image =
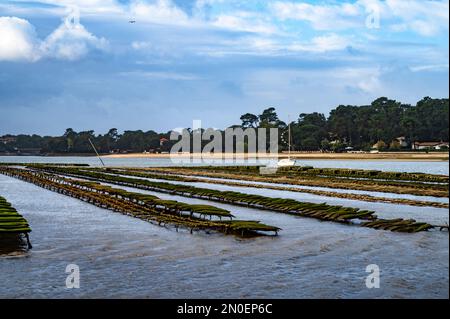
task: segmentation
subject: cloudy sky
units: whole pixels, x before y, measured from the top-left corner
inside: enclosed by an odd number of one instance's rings
[[[339,104],[367,104],[381,95],[413,104],[424,96],[449,97],[448,0],[362,0],[354,1],[246,0],[66,0],[16,1],[0,0],[0,134],[15,133],[62,134],[67,126],[78,130],[93,129],[100,134],[111,128],[167,131],[176,127],[191,127],[194,119],[201,119],[204,127],[223,127],[239,123],[240,115],[247,112],[256,113],[269,106],[275,106],[283,119],[295,117],[300,113],[317,111],[327,113]]]

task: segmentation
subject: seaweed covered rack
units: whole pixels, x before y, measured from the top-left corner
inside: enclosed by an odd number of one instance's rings
[[[48,173],[86,179],[94,181],[163,193],[224,203],[236,206],[242,206],[256,209],[288,214],[300,217],[307,217],[325,221],[356,225],[377,229],[389,230],[399,232],[405,232],[409,233],[429,230],[434,228],[445,229],[445,226],[439,226],[421,222],[417,222],[412,219],[399,219],[386,220],[378,219],[374,211],[362,210],[358,208],[333,205],[329,205],[325,203],[316,203],[302,202],[292,199],[278,198],[249,194],[233,191],[223,191],[205,188],[201,188],[188,185],[184,185],[120,176],[108,173],[108,171],[94,171],[81,168],[55,167],[38,168],[34,167],[30,172],[35,175]]]
[[[449,204],[444,202],[440,202],[425,200],[394,197],[389,197],[377,196],[369,194],[364,194],[353,192],[336,192],[331,189],[325,190],[324,189],[300,187],[270,183],[262,183],[246,180],[234,180],[223,178],[212,178],[197,176],[199,177],[182,174],[174,174],[162,171],[154,171],[150,169],[126,168],[107,168],[106,170],[102,168],[86,168],[86,170],[111,174],[151,179],[165,181],[169,181],[185,183],[193,183],[214,184],[241,187],[268,189],[310,194],[319,196],[341,198],[348,199],[371,202],[389,203],[402,205],[419,206],[424,207],[449,208]]]
[[[323,187],[339,189],[368,191],[384,193],[407,194],[419,196],[428,196],[445,198],[449,198],[449,177],[444,175],[437,175],[418,173],[408,173],[386,172],[370,170],[335,169],[327,168],[315,169],[305,166],[284,167],[277,170],[276,173],[260,175],[259,166],[202,166],[198,167],[167,167],[139,169],[140,171],[189,176],[209,177],[223,179],[237,179],[245,181],[283,184],[313,187]]]
[[[289,166],[287,167],[279,167],[273,175],[278,176],[284,176],[288,175],[293,176],[310,176],[329,177],[352,178],[380,180],[427,182],[449,184],[448,176],[444,175],[440,175],[423,173],[396,172],[392,172],[376,170],[353,169],[343,168],[315,168],[311,166]],[[172,170],[185,169],[195,171],[225,172],[249,175],[259,174],[261,166],[254,165],[256,166],[203,166],[181,167],[168,167],[163,169]]]
[[[17,211],[6,199],[0,196],[0,250],[13,250],[22,246],[23,239],[21,238],[25,237],[28,249],[31,249],[32,247],[28,234],[32,231],[26,219],[21,215]]]
[[[273,234],[277,235],[281,228],[264,224],[258,221],[238,220],[227,210],[209,205],[194,205],[172,200],[164,200],[152,195],[132,192],[103,185],[97,182],[78,180],[44,172],[32,171],[24,169],[3,167],[0,166],[0,173],[23,180],[52,191],[81,200],[93,205],[147,221],[160,226],[173,226],[177,231],[181,228],[189,229],[191,233],[195,231],[215,231],[242,236],[252,236]]]

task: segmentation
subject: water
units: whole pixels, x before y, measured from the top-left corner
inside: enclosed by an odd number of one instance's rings
[[[71,298],[75,297],[144,298],[386,298],[449,298],[449,250],[448,233],[432,231],[415,234],[402,234],[337,224],[258,210],[215,204],[232,210],[238,218],[256,219],[283,228],[280,236],[241,240],[233,236],[199,233],[192,235],[185,231],[178,233],[171,229],[162,228],[140,220],[114,213],[0,174],[0,194],[9,200],[29,221],[33,230],[30,237],[35,248],[26,254],[0,258],[0,298]],[[81,268],[81,289],[65,289],[66,266],[73,263]],[[370,264],[377,264],[381,270],[381,289],[367,289],[365,285],[366,266]]]
[[[316,160],[299,160],[300,165],[307,165],[322,168],[339,168],[362,169],[375,170],[399,172],[419,172],[431,174],[436,174],[449,175],[449,161],[400,161],[378,160]]]
[[[368,191],[348,189],[342,189],[326,187],[307,186],[276,183],[260,182],[243,180],[218,178],[209,177],[201,176],[193,176],[200,180],[206,180],[222,182],[234,182],[251,185],[261,185],[282,187],[286,187],[298,189],[326,191],[338,193],[351,194],[359,194],[375,196],[389,198],[399,198],[422,201],[426,201],[444,203],[450,203],[448,198],[429,196],[423,196],[407,194],[388,193],[384,192]],[[169,180],[161,180],[129,175],[127,177],[165,182],[172,182]],[[236,189],[241,192],[245,192],[245,188]],[[176,181],[175,184],[182,184],[183,182]],[[194,186],[198,186],[196,182],[190,184]],[[175,175],[185,177],[190,175]],[[209,183],[203,183],[203,185],[207,185]]]
[[[200,188],[205,188],[223,191],[232,191],[275,198],[284,198],[297,200],[302,202],[321,203],[325,202],[330,205],[336,205],[359,208],[362,210],[374,210],[379,218],[392,219],[397,218],[414,219],[420,222],[426,222],[435,225],[444,225],[449,223],[449,213],[448,209],[443,208],[402,205],[388,203],[372,202],[342,198],[324,196],[306,193],[278,190],[249,187],[234,186],[199,182],[187,182],[138,177],[133,176],[133,178],[165,183],[192,186]],[[109,183],[100,183],[113,187],[125,189],[134,192],[142,192],[142,190],[128,187],[119,186]],[[398,194],[382,193],[394,198],[410,198],[410,196],[405,196]],[[426,197],[430,199],[448,203],[448,198],[440,199],[433,197]],[[187,202],[189,199],[181,197],[175,200]],[[161,198],[160,193],[153,193]],[[217,206],[214,201],[209,204]]]
[[[449,175],[449,161],[395,161],[375,160],[369,161],[365,160],[298,160],[299,165],[311,166],[323,168],[329,167],[334,168],[373,169],[387,171],[410,172],[421,172],[433,174],[440,174]],[[30,156],[0,156],[0,162],[27,163],[71,163],[88,164],[93,166],[97,166],[101,165],[97,157],[52,157]],[[180,166],[179,162],[173,161],[169,158],[119,158],[103,157],[103,160],[107,166],[143,167],[158,166]],[[224,164],[229,165],[234,162],[226,162],[219,160],[212,162],[216,165]],[[203,163],[199,162],[190,165],[211,165],[210,162]],[[244,165],[249,163],[248,161],[240,160],[236,164]],[[266,164],[263,160],[262,164]]]

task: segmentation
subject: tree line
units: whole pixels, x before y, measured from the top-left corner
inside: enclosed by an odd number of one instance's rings
[[[297,118],[288,123],[281,120],[273,106],[264,110],[258,115],[247,113],[240,117],[241,123],[231,127],[252,128],[280,128],[279,140],[280,150],[286,150],[288,144],[287,132],[290,125],[292,138],[291,149],[298,151],[340,151],[350,147],[354,149],[369,150],[376,142],[382,148],[396,150],[402,148],[395,138],[404,137],[408,144],[417,141],[449,141],[449,99],[435,99],[428,97],[423,98],[414,105],[406,104],[384,97],[375,100],[369,105],[340,105],[331,111],[327,118],[323,113],[300,113]],[[121,152],[167,152],[176,141],[170,141],[170,132],[160,133],[150,130],[145,132],[141,130],[132,131],[128,130],[120,134],[116,128],[112,128],[105,134],[95,134],[93,130],[77,132],[69,127],[62,136],[16,135],[5,135],[0,138],[0,153],[18,153],[30,150],[44,154],[58,154],[93,153],[89,140],[94,144],[100,153]]]
[[[6,135],[1,138],[6,142],[0,143],[0,152],[18,153],[24,153],[32,151],[44,154],[73,154],[94,153],[90,140],[94,145],[99,153],[122,152],[164,151],[170,150],[169,145],[161,144],[161,139],[169,137],[170,133],[157,133],[151,130],[146,132],[141,130],[131,131],[126,131],[120,135],[117,128],[110,129],[106,134],[95,135],[93,130],[77,132],[69,127],[62,136],[56,136],[22,135]]]
[[[362,150],[370,150],[375,143],[387,149],[398,149],[402,147],[396,139],[402,136],[408,145],[416,141],[449,141],[449,99],[435,99],[428,97],[423,98],[414,105],[406,104],[384,97],[375,100],[369,105],[358,106],[354,105],[340,105],[331,111],[328,118],[322,113],[315,112],[311,113],[300,113],[295,121],[290,122],[292,139],[292,149],[308,151],[321,150],[339,151],[349,147]],[[258,116],[248,112],[240,117],[243,127],[280,127],[285,132],[287,125],[278,118],[274,108],[268,108]],[[286,149],[286,140],[284,132],[282,144]]]

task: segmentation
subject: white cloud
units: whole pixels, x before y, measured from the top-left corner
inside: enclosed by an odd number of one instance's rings
[[[142,41],[133,41],[131,45],[134,50],[139,50],[148,49],[152,48],[152,46],[150,42]]]
[[[449,4],[448,0],[388,0],[384,1],[374,0],[359,0],[353,3],[331,4],[315,4],[277,1],[270,6],[274,15],[281,20],[299,20],[309,22],[314,29],[319,30],[325,30],[348,29],[358,27],[365,27],[366,20],[371,14],[378,13],[381,21],[381,28],[388,27],[391,31],[398,32],[410,30],[418,34],[425,36],[431,36],[436,34],[441,31],[448,31],[449,15]]]
[[[346,48],[350,45],[350,41],[345,37],[335,34],[328,34],[316,37],[312,39],[309,43],[303,44],[293,44],[288,47],[290,50],[297,51],[324,52],[331,51],[335,51],[342,50]]]
[[[52,4],[58,4],[64,7],[68,7],[75,6],[79,8],[82,13],[96,14],[115,13],[121,13],[122,9],[121,5],[115,0],[49,0],[45,0]]]
[[[41,45],[40,48],[43,55],[53,57],[60,59],[73,60],[79,59],[87,54],[90,49],[106,50],[108,44],[105,38],[98,38],[85,29],[85,27],[79,23],[78,16],[76,13],[75,15],[66,17],[63,23],[46,38]]]
[[[297,20],[303,20],[309,22],[316,29],[321,30],[342,29],[354,27],[358,25],[363,25],[364,21],[360,15],[361,11],[359,5],[346,3],[339,5],[317,5],[305,3],[283,2],[278,1],[271,5],[272,10],[276,17],[282,20],[286,20],[290,19]]]
[[[38,2],[56,6],[60,6],[62,8],[75,7],[79,8],[80,12],[87,14],[97,14],[114,13],[118,13],[122,12],[122,6],[115,0],[39,0]],[[46,10],[56,13],[60,11],[50,8]]]
[[[351,46],[359,46],[358,42],[352,44],[352,38],[342,36],[332,33],[328,33],[321,36],[314,37],[310,40],[300,41],[294,42],[283,39],[270,36],[262,36],[254,34],[247,36],[234,39],[224,40],[216,42],[214,47],[201,47],[196,50],[197,54],[205,55],[215,57],[222,57],[232,55],[287,56],[296,56],[302,53],[315,55],[323,57],[325,53],[334,52],[338,52],[346,49]],[[136,43],[132,47],[137,48],[146,47],[146,44]]]
[[[331,76],[337,79],[337,85],[345,87],[357,88],[358,89],[365,93],[374,94],[378,92],[382,92],[383,87],[380,78],[382,75],[382,70],[377,67],[368,67],[366,68],[341,68]]]
[[[449,0],[358,0],[349,2],[332,1],[328,2],[310,3],[303,1],[268,1],[267,9],[263,3],[253,10],[236,0],[197,0],[193,6],[193,16],[190,16],[177,6],[173,0],[131,0],[128,4],[117,0],[44,0],[34,1],[29,2],[37,2],[61,6],[45,8],[26,7],[26,2],[19,1],[6,5],[0,3],[0,8],[13,16],[25,11],[29,14],[46,11],[50,14],[60,15],[62,8],[74,6],[79,7],[81,13],[92,16],[114,18],[134,18],[141,22],[147,22],[168,25],[176,25],[200,27],[219,27],[237,31],[261,33],[273,33],[277,28],[283,29],[274,19],[307,21],[315,30],[326,30],[333,31],[354,28],[365,28],[366,20],[375,9],[380,14],[381,26],[389,31],[401,32],[410,30],[424,36],[431,36],[443,31],[448,31],[449,13]],[[245,6],[247,11],[247,16],[242,15]]]
[[[36,61],[39,57],[36,51],[37,45],[38,43],[36,33],[34,27],[26,20],[15,17],[0,17],[0,61]]]
[[[402,22],[393,25],[393,30],[411,30],[423,36],[431,36],[436,34],[443,30],[448,30],[449,16],[449,4],[448,0],[438,1],[430,1],[405,0],[401,1],[388,0],[384,3],[378,5],[382,8],[381,15],[391,16],[399,18]]]
[[[273,34],[277,32],[277,29],[275,25],[269,21],[267,17],[258,13],[245,11],[236,11],[231,13],[225,14],[220,14],[212,18],[208,21],[212,26],[229,30],[233,31],[244,32],[267,34]]]
[[[40,40],[37,36],[34,28],[27,20],[14,17],[0,17],[0,61],[24,61],[33,62],[46,57],[69,60],[77,60],[84,56],[92,49],[106,50],[107,46],[107,41],[103,38],[98,38],[85,29],[85,27],[79,23],[79,16],[77,11],[73,11],[69,16],[65,18],[64,22],[44,40]]]
[[[447,64],[438,64],[422,65],[418,65],[409,67],[409,69],[413,72],[431,71],[429,72],[437,71],[447,71],[448,73],[449,66],[448,62]]]
[[[253,37],[255,38],[246,39],[242,42],[246,42],[253,49],[257,49],[255,50],[267,52],[279,50],[280,48],[279,44],[278,44],[274,41],[270,39],[261,38],[257,37]]]
[[[119,75],[124,76],[138,76],[147,78],[167,80],[190,81],[199,79],[200,78],[196,76],[191,74],[172,72],[160,71],[130,71],[128,72],[123,72],[119,73]]]
[[[139,22],[148,22],[161,24],[176,25],[184,25],[189,22],[189,18],[187,14],[183,11],[173,4],[171,0],[157,0],[153,3],[148,3],[144,1],[135,1],[131,3],[129,11],[132,16]]]
[[[227,14],[223,13],[210,17],[205,14],[205,5],[211,5],[218,1],[210,1],[201,3],[196,3],[194,16],[190,16],[182,10],[170,0],[155,0],[152,2],[140,0],[131,1],[129,8],[126,10],[131,17],[136,19],[137,23],[145,22],[165,25],[169,25],[205,28],[211,28],[211,27],[224,29],[232,31],[271,34],[276,32],[275,26],[264,21],[261,15],[253,12],[237,11]]]
[[[253,10],[247,6],[244,5],[245,2],[237,0],[196,0],[193,9],[193,15],[195,20],[207,27],[211,26],[237,32],[260,33],[264,35],[278,33],[279,31],[277,25],[274,23],[271,15],[259,10]]]

